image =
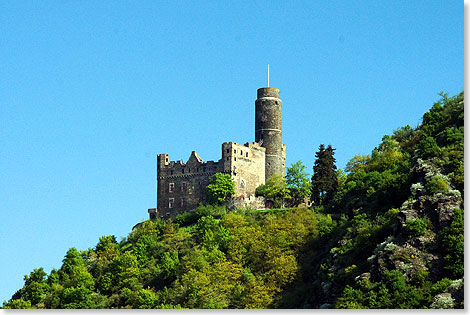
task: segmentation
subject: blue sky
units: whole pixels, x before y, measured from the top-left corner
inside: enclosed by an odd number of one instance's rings
[[[266,66],[270,64],[270,85],[280,89],[283,102],[283,140],[287,147],[287,166],[301,159],[311,172],[315,153],[320,143],[329,144],[336,148],[337,165],[340,169],[356,154],[369,154],[383,136],[404,125],[416,126],[425,112],[438,100],[440,91],[456,94],[464,88],[464,18],[462,2],[454,1],[79,1],[1,1],[0,6],[0,192],[2,230],[0,246],[0,304],[23,285],[23,275],[42,265],[48,273],[54,267],[59,268],[68,247],[83,249],[95,246],[101,235],[127,236],[133,225],[148,217],[147,209],[155,205],[155,155],[168,152],[171,160],[187,160],[194,149],[207,161],[221,158],[221,144],[226,141],[242,143],[254,141],[254,104],[257,88],[266,86]]]

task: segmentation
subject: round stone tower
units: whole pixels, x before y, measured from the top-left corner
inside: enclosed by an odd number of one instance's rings
[[[282,102],[280,98],[280,89],[267,87],[265,88],[259,88],[257,91],[257,99],[255,102],[255,141],[262,144],[260,145],[266,148],[265,175],[265,179],[267,179],[276,173],[281,174],[284,178],[285,168],[282,139]]]

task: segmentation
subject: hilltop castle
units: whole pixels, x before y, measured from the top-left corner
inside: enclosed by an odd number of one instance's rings
[[[258,88],[255,104],[255,142],[242,145],[232,142],[223,142],[222,147],[222,158],[218,161],[203,161],[197,153],[193,150],[186,164],[181,161],[169,161],[169,154],[158,154],[157,159],[157,207],[148,210],[151,219],[160,218],[172,218],[181,213],[195,209],[200,203],[205,204],[206,190],[210,177],[218,172],[230,174],[234,181],[236,194],[232,197],[232,202],[238,206],[249,205],[255,208],[264,208],[264,200],[255,197],[255,191],[258,186],[265,183],[266,179],[276,173],[284,176],[285,172],[286,147],[282,142],[282,105],[279,88]]]

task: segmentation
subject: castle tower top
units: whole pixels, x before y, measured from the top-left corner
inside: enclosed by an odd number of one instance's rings
[[[266,87],[264,88],[259,88],[257,91],[257,98],[259,99],[263,98],[272,97],[279,99],[280,97],[280,91],[278,88]]]

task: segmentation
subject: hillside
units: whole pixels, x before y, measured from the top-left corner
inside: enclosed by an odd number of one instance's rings
[[[405,126],[382,138],[382,142],[368,155],[359,155],[352,158],[343,172],[338,172],[338,190],[327,204],[309,209],[304,207],[264,211],[246,210],[228,212],[225,207],[201,206],[196,211],[177,216],[174,220],[144,221],[119,242],[112,236],[102,236],[94,248],[80,251],[72,247],[66,254],[61,267],[47,274],[41,267],[25,276],[25,283],[2,308],[463,308],[464,206],[464,92],[451,98],[445,95],[423,116],[422,123],[416,128]]]

